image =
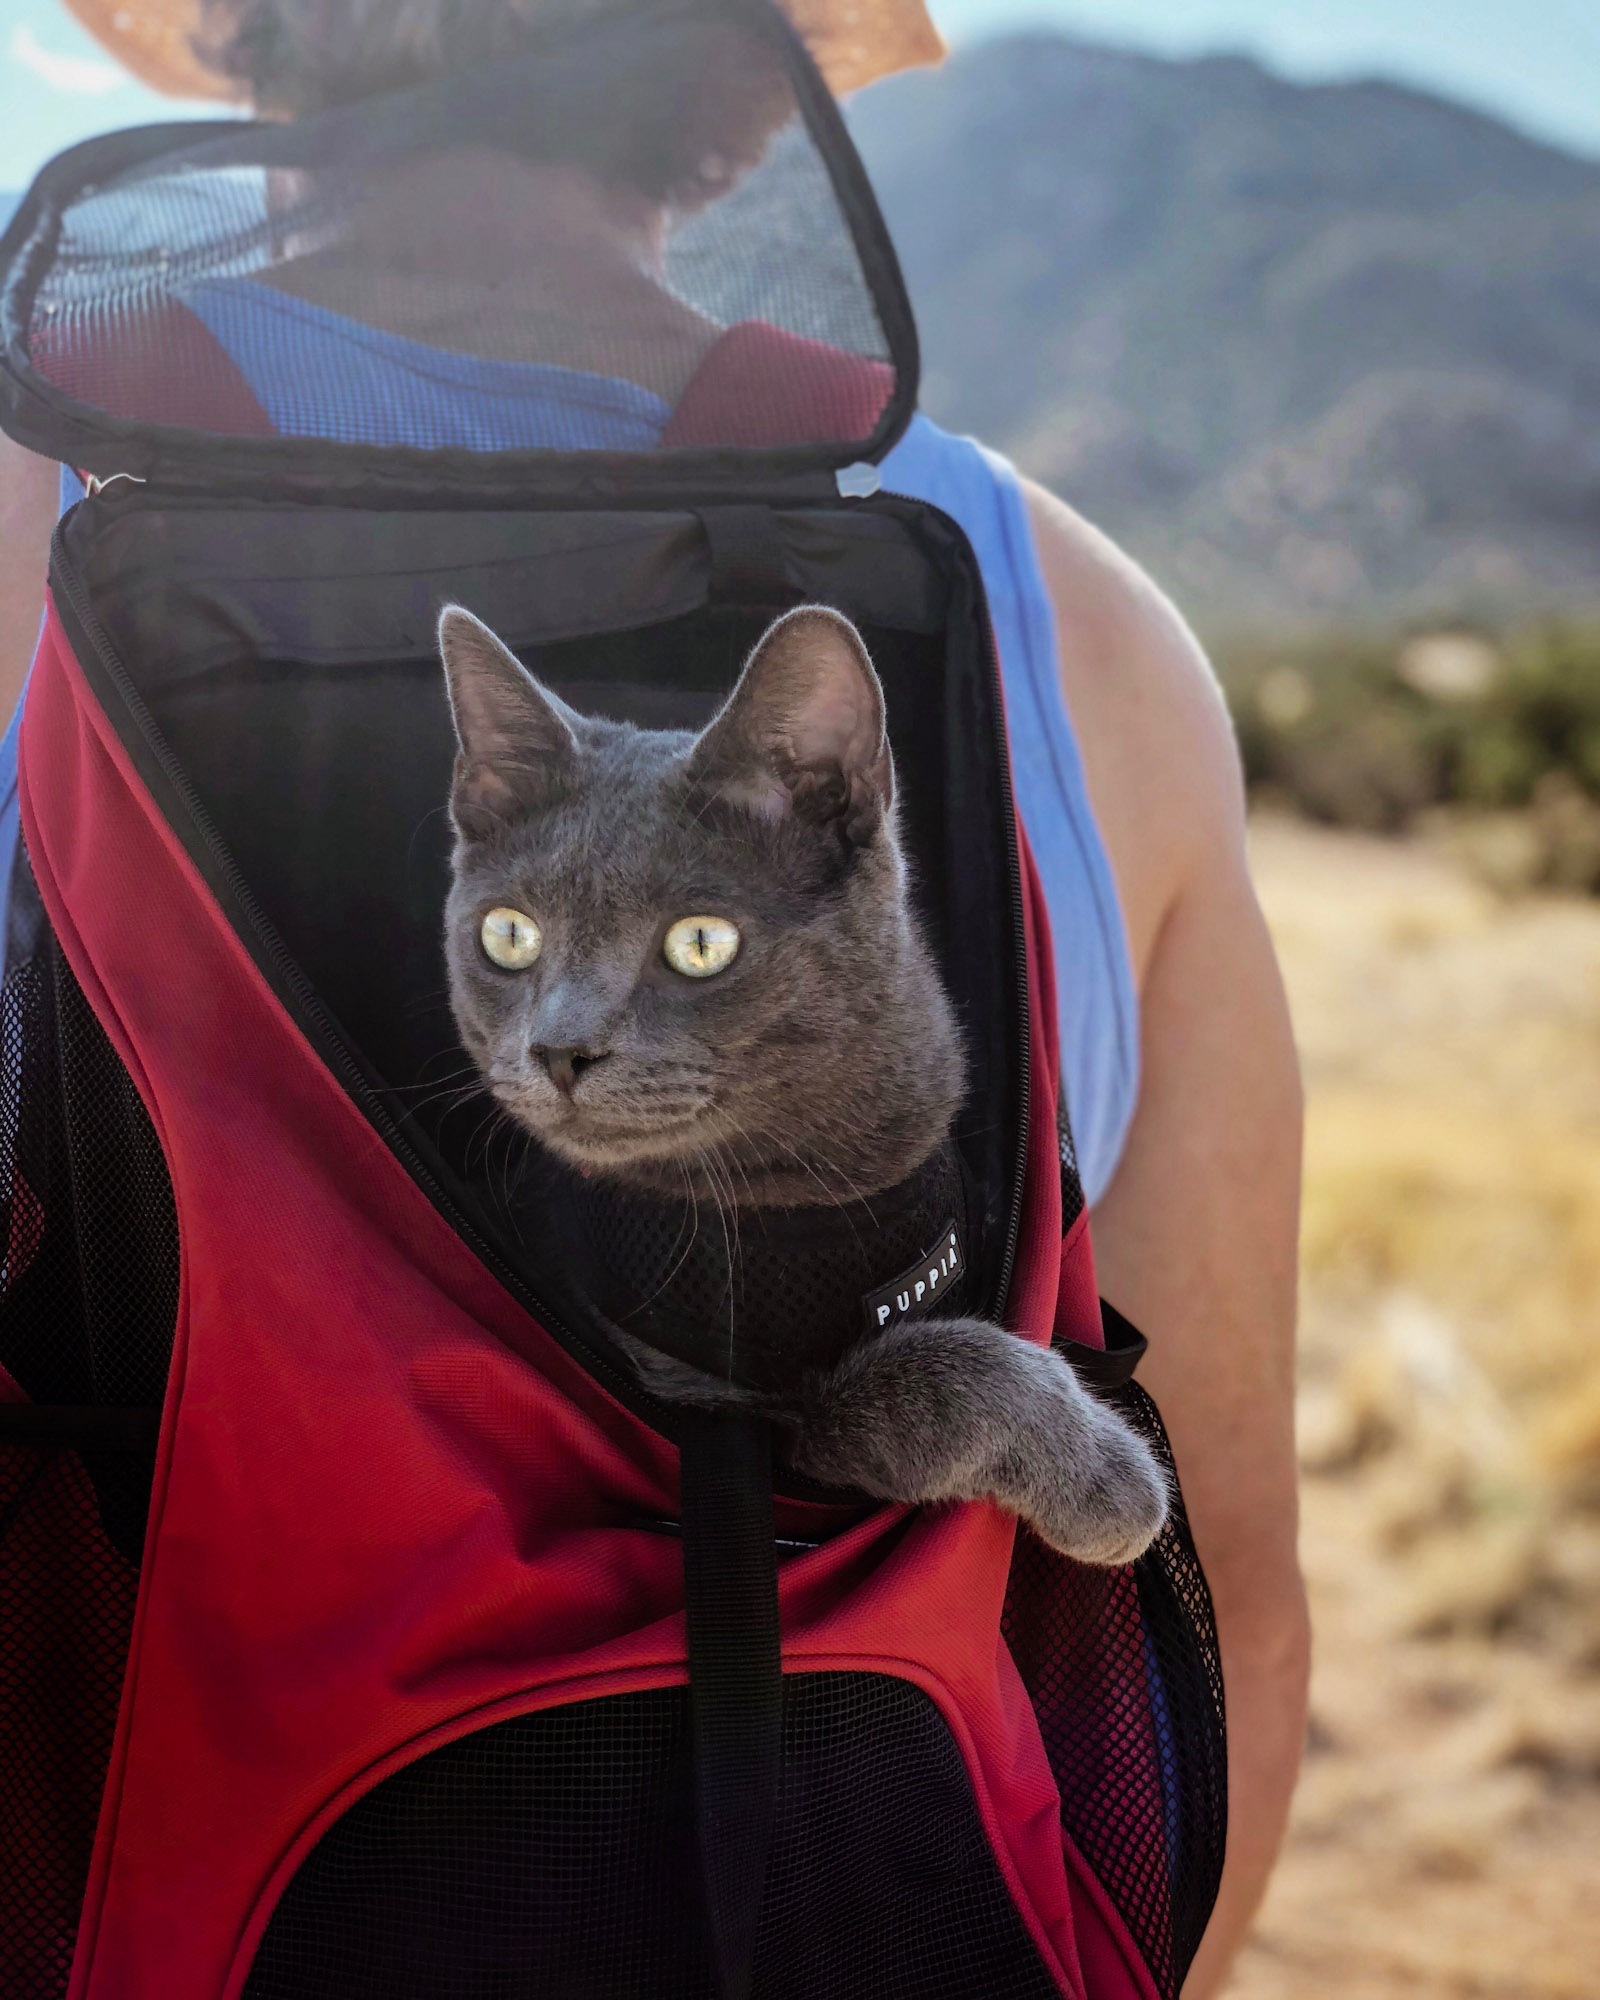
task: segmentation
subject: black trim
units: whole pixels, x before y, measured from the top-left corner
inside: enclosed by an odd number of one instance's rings
[[[156,1445],[161,1419],[161,1410],[103,1406],[43,1405],[27,1403],[0,1403],[0,1447],[20,1445],[45,1449],[107,1449],[143,1452]]]
[[[767,1424],[748,1418],[694,1412],[680,1441],[683,1544],[697,1829],[710,1940],[722,2000],[749,2000],[757,1931],[781,1788],[783,1757],[783,1683],[772,1487],[772,1436]]]
[[[1148,1349],[1148,1340],[1115,1308],[1102,1299],[1100,1303],[1105,1346],[1101,1349],[1059,1338],[1052,1342],[1053,1348],[1065,1358],[1084,1385],[1099,1391],[1118,1391],[1130,1384]]]
[[[1008,1220],[995,1313],[999,1316],[1009,1295],[1021,1225],[1021,1192],[1027,1177],[1033,1100],[1032,1081],[1032,998],[1030,985],[1019,829],[1007,730],[1004,681],[980,567],[960,526],[953,518],[929,506],[967,549],[978,585],[974,610],[991,676],[991,694],[1001,721],[1000,783],[1003,802],[1007,866],[1011,885],[1014,950],[1019,1017],[1017,1049],[1019,1112],[1013,1184],[1017,1192]]]
[[[686,486],[720,494],[836,493],[831,475],[848,462],[882,459],[903,434],[916,409],[920,360],[915,318],[888,230],[841,114],[802,41],[773,0],[731,0],[778,49],[860,259],[861,269],[889,350],[894,390],[871,438],[760,451],[698,448],[647,453],[380,448],[321,439],[232,437],[116,417],[70,397],[35,371],[26,345],[33,297],[58,240],[64,208],[105,181],[144,167],[225,147],[235,156],[248,144],[251,157],[300,156],[327,131],[339,131],[363,114],[403,124],[410,108],[443,90],[469,87],[488,74],[500,87],[517,65],[502,64],[289,125],[239,120],[135,128],[85,142],[50,161],[28,189],[0,243],[0,427],[29,448],[98,475],[129,474],[173,492],[371,506],[473,507],[637,503]]]

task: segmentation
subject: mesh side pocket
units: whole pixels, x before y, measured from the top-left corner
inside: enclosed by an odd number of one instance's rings
[[[103,1785],[112,1743],[137,1590],[137,1572],[112,1546],[101,1525],[95,1491],[77,1454],[59,1450],[0,1444],[0,1958],[7,2000],[58,2000],[66,1992]]]
[[[1178,1496],[1167,1526],[1152,1548],[1133,1566],[1106,1570],[1075,1563],[1019,1529],[1002,1630],[1030,1695],[1061,1796],[1063,1827],[1116,1906],[1161,1993],[1175,2000],[1211,1915],[1221,1871],[1227,1822],[1226,1745],[1222,1675],[1209,1594]],[[1170,1451],[1156,1406],[1137,1384],[1107,1397],[1154,1446],[1178,1489]]]
[[[0,1265],[0,1365],[33,1404],[158,1410],[164,1399],[176,1319],[180,1265],[176,1215],[169,1173],[159,1141],[136,1088],[48,929],[42,928],[34,953],[13,968],[0,991],[0,1197],[5,1202]],[[140,1560],[153,1470],[153,1452],[100,1446],[83,1453],[108,1537],[132,1565]]]
[[[66,1411],[152,1408],[162,1400],[176,1314],[178,1249],[171,1185],[160,1146],[140,1098],[39,913],[31,936],[13,940],[12,967],[0,994],[0,1366],[27,1402]],[[0,1956],[6,2000],[57,2000],[65,1993],[126,1664],[153,1468],[153,1449],[100,1441],[77,1449],[7,1439],[0,1399]],[[30,886],[23,857],[17,870],[24,906]]]

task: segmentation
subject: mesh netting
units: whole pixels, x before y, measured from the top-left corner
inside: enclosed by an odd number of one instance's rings
[[[0,1443],[0,1963],[6,2000],[59,2000],[66,1991],[99,1806],[111,1748],[137,1587],[136,1573],[105,1537],[93,1487],[76,1453]]]
[[[0,1269],[0,1368],[35,1404],[140,1408],[161,1403],[176,1313],[178,1258],[172,1195],[161,1150],[138,1095],[48,931],[42,925],[0,989],[0,1190],[5,1204],[4,1261]],[[130,1636],[154,1450],[99,1444],[79,1450],[0,1441],[0,1958],[8,2000],[56,2000],[65,1990]]]
[[[501,1723],[429,1755],[382,1783],[323,1836],[285,1892],[256,1957],[245,2000],[543,2000],[554,1994],[598,2000],[714,2000],[716,1989],[704,1939],[689,1787],[690,1730],[687,1691],[677,1688],[616,1696]],[[1058,1995],[1007,1892],[982,1827],[959,1751],[929,1698],[903,1681],[858,1674],[791,1675],[785,1682],[783,1789],[757,1944],[753,2000],[972,2000],[978,1993],[1037,2000]]]
[[[1108,1892],[1166,2000],[1175,2000],[1212,1911],[1223,1860],[1227,1807],[1223,1687],[1209,1595],[1173,1479],[1173,1515],[1153,1548],[1130,1568],[1104,1569],[1074,1563],[1020,1529],[1002,1628],[1034,1706],[1061,1797],[1064,1829]],[[1151,1399],[1132,1383],[1110,1397],[1173,1470],[1164,1430]]]
[[[1058,1091],[1057,1104],[1057,1125],[1062,1205],[1062,1229],[1064,1235],[1076,1223],[1087,1205],[1083,1189],[1063,1080]]]
[[[730,1227],[689,1203],[650,1198],[596,1179],[572,1177],[570,1197],[577,1227],[569,1237],[575,1257],[588,1251],[585,1284],[598,1305],[630,1333],[698,1368],[759,1389],[791,1392],[803,1368],[833,1366],[866,1329],[865,1297],[939,1249],[952,1226],[970,1262],[977,1253],[963,1168],[953,1144],[945,1146],[900,1186],[860,1201],[791,1209],[735,1209]],[[972,1288],[964,1270],[940,1294],[940,1312],[950,1315],[972,1309]]]
[[[888,340],[854,236],[762,9],[718,0],[671,0],[671,4],[590,10],[498,63],[282,125],[240,127],[99,177],[41,226],[27,339],[32,367],[81,403],[117,417],[220,434],[488,452],[862,445],[874,435],[895,391]]]

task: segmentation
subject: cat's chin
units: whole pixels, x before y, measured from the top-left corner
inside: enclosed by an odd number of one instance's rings
[[[698,1113],[689,1113],[641,1132],[636,1127],[624,1132],[612,1132],[576,1118],[549,1125],[520,1121],[547,1149],[569,1165],[583,1171],[682,1194],[683,1186],[683,1160],[695,1150],[687,1135],[701,1121]]]
[[[691,1117],[674,1126],[658,1128],[662,1139],[674,1143],[652,1146],[641,1135],[614,1149],[576,1143],[571,1131],[541,1136],[550,1151],[584,1175],[666,1201],[703,1200],[710,1208],[789,1209],[841,1205],[870,1198],[895,1185],[925,1163],[932,1145],[917,1154],[908,1167],[903,1159],[852,1160],[848,1172],[828,1161],[805,1162],[787,1145],[781,1158],[763,1158],[758,1148],[737,1146],[717,1137],[716,1121]],[[699,1146],[682,1136],[698,1125],[704,1138]]]

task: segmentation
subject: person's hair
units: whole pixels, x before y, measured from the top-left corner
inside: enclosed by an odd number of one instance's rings
[[[759,158],[771,134],[793,104],[780,59],[758,34],[738,22],[726,0],[676,0],[669,10],[645,0],[623,8],[614,0],[204,0],[197,51],[210,68],[244,85],[258,112],[297,119],[385,92],[423,85],[448,73],[525,54],[566,27],[607,19],[610,50],[584,87],[532,113],[518,150],[580,165],[608,184],[624,185],[665,201],[712,196]]]

